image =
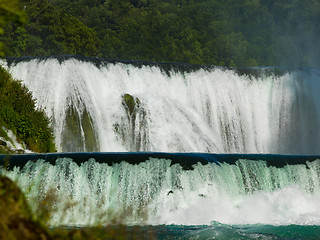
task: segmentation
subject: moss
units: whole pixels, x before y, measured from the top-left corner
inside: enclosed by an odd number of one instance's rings
[[[10,139],[8,136],[7,132],[1,127],[0,126],[0,137],[3,137],[4,139],[9,141]],[[1,122],[0,125],[1,126]]]
[[[14,153],[10,151],[10,150],[5,147],[0,145],[0,154],[11,154]]]
[[[62,151],[71,152],[81,151],[81,150],[83,146],[80,126],[80,122],[77,113],[73,108],[69,108],[66,112],[65,126],[62,135],[62,147],[63,145]]]
[[[72,107],[69,107],[66,114],[65,128],[62,137],[62,141],[63,151],[70,152],[88,151],[89,152],[98,151],[99,147],[96,139],[97,139],[95,134],[92,122],[93,122],[91,117],[89,113],[88,113],[86,109],[81,113],[80,113]]]
[[[121,118],[120,123],[115,123],[113,127],[114,131],[117,135],[118,139],[126,146],[128,151],[146,151],[147,149],[148,136],[147,132],[148,126],[147,117],[147,113],[143,106],[141,103],[140,99],[129,94],[124,94],[122,97],[122,106],[125,108],[126,116]]]
[[[133,95],[128,94],[124,94],[122,97],[122,104],[125,108],[128,115],[129,116],[134,119],[135,119],[136,114],[138,109],[140,105],[140,100],[136,97],[131,96]]]
[[[92,118],[91,117],[87,111],[88,110],[85,110],[82,115],[82,119],[81,124],[82,122],[82,127],[84,130],[85,142],[86,150],[90,152],[99,151],[99,148],[96,135],[94,130]]]

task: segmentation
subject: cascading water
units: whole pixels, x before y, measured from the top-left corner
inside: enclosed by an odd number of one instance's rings
[[[14,179],[24,192],[34,212],[40,215],[46,202],[45,210],[50,212],[49,226],[85,226],[121,224],[132,225],[154,225],[154,230],[161,235],[164,228],[176,239],[211,239],[217,237],[223,239],[319,239],[320,211],[320,156],[309,156],[319,153],[320,134],[319,69],[289,69],[267,68],[232,70],[215,67],[156,63],[104,61],[97,59],[74,57],[49,57],[51,58],[8,59],[0,63],[7,67],[14,77],[21,80],[33,93],[39,107],[43,108],[51,118],[59,152],[78,152],[36,155],[0,156],[0,174]],[[107,152],[145,151],[147,153],[77,153],[82,151]],[[271,155],[276,154],[310,154],[305,156]],[[224,154],[203,154],[208,153],[241,153],[236,155]],[[188,227],[188,225],[203,225],[207,226]],[[260,153],[255,155],[243,153]]]
[[[240,159],[233,165],[222,163],[218,165],[214,163],[204,165],[197,163],[192,170],[185,170],[178,164],[171,165],[171,160],[151,158],[144,162],[134,165],[124,162],[111,165],[98,163],[93,158],[79,166],[70,159],[60,157],[55,165],[42,161],[35,163],[29,161],[22,170],[15,168],[11,171],[6,171],[2,169],[1,173],[6,175],[15,180],[24,191],[35,210],[44,201],[55,200],[52,205],[50,222],[51,226],[68,225],[93,225],[119,223],[126,224],[160,224],[209,225],[213,220],[226,224],[262,224],[285,225],[291,224],[310,225],[320,225],[320,219],[320,160],[309,162],[305,165],[288,165],[282,168],[268,167],[265,161],[253,161]]]
[[[318,72],[314,69],[302,70],[293,70],[277,74],[261,69],[255,70],[260,74],[254,75],[239,74],[235,71],[213,67],[188,71],[171,69],[164,71],[161,65],[118,63],[97,62],[70,57],[62,61],[56,58],[23,60],[11,63],[8,68],[14,77],[21,80],[33,93],[38,105],[52,117],[58,151],[68,152],[91,151],[149,151],[182,152],[249,153],[312,154],[317,154],[320,141],[320,105],[317,97],[320,89]]]

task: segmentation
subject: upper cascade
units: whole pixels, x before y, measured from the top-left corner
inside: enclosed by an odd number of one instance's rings
[[[70,57],[22,58],[9,59],[1,64],[6,66],[15,79],[20,79],[32,91],[39,107],[45,110],[52,120],[58,151],[67,152],[94,151],[114,152],[119,151],[194,152],[231,153],[311,154],[319,154],[320,132],[320,104],[317,100],[320,88],[319,79],[320,75],[318,69],[293,69],[271,68],[227,69],[218,67],[183,64],[130,61],[104,61],[100,59],[69,56]]]

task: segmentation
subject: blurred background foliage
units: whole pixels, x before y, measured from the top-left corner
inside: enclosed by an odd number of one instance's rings
[[[98,57],[110,59],[146,60],[172,62],[185,62],[199,64],[211,64],[223,66],[319,66],[320,51],[319,40],[320,29],[317,25],[320,19],[320,2],[315,0],[162,0],[29,0],[21,0],[18,16],[24,15],[27,20],[26,24],[22,25],[12,22],[6,27],[0,41],[4,42],[6,47],[5,56],[41,56],[67,54],[73,54]],[[0,0],[6,2],[17,2],[10,0]]]
[[[18,0],[0,0],[0,36],[4,33],[4,29],[7,24],[12,22],[15,23],[21,23],[25,22],[24,14],[19,5],[19,4]],[[3,57],[5,54],[3,50],[3,42],[0,41],[0,57]],[[6,34],[8,34],[8,31],[6,31]]]

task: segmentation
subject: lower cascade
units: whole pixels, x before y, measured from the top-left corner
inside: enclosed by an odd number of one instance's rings
[[[266,161],[239,159],[233,164],[223,163],[194,164],[192,169],[187,170],[178,164],[172,164],[171,159],[163,159],[151,158],[138,164],[132,164],[123,161],[115,164],[99,163],[92,158],[79,165],[69,158],[58,158],[54,165],[44,160],[30,161],[23,167],[15,167],[10,170],[1,167],[0,173],[5,175],[16,181],[25,193],[34,211],[38,211],[45,202],[45,208],[49,213],[49,222],[51,226],[74,226],[110,224],[144,225],[148,224],[157,225],[161,224],[208,225],[216,222],[235,225],[241,224],[304,225],[320,225],[320,219],[320,159],[296,165],[287,165],[281,168],[269,166]]]
[[[58,151],[63,152],[111,152],[144,151],[179,152],[239,153],[307,154],[319,154],[320,134],[320,107],[318,96],[320,89],[318,69],[300,68],[283,69],[279,68],[259,68],[236,70],[205,66],[117,61],[109,62],[98,59],[72,57],[28,58],[7,59],[3,63],[15,78],[20,79],[33,93],[39,107],[44,109],[52,119]]]

